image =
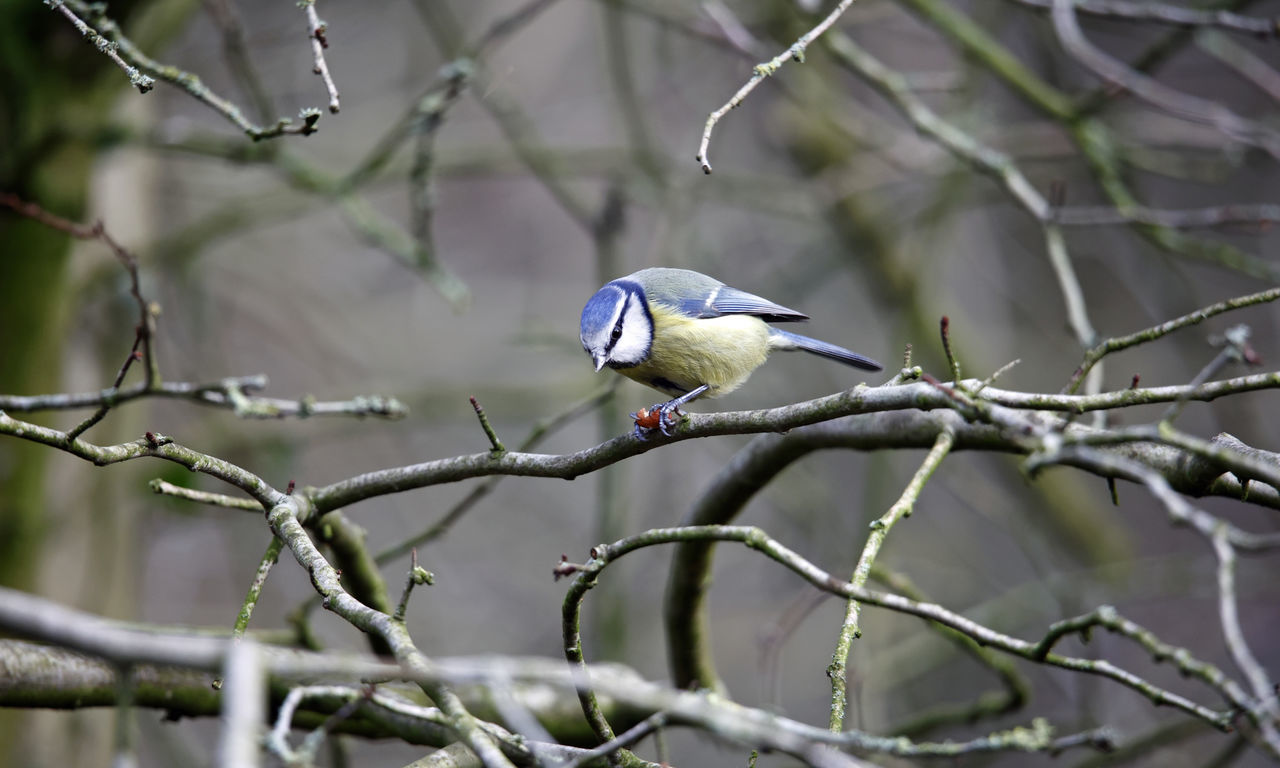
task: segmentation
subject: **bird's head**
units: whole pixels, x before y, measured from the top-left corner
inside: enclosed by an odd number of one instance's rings
[[[643,287],[635,281],[620,279],[606,284],[589,299],[581,313],[580,338],[584,349],[592,358],[597,372],[604,367],[621,368],[636,366],[648,359],[652,345],[654,325]]]

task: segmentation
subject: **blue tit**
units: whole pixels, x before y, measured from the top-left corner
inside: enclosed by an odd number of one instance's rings
[[[809,316],[729,286],[697,271],[652,267],[609,282],[589,299],[581,315],[580,337],[584,350],[592,357],[597,372],[606,367],[675,398],[656,407],[658,428],[667,433],[667,420],[681,405],[700,397],[718,397],[738,389],[773,350],[801,350],[869,371],[882,370],[880,363],[841,347],[773,327],[767,323],[807,320]],[[643,436],[638,419],[637,433]]]

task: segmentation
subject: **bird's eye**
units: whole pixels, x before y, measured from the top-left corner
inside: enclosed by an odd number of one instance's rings
[[[613,328],[611,335],[612,340],[616,342],[621,336],[623,331],[621,321]]]

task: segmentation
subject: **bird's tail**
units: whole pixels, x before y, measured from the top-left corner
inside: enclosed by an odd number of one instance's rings
[[[881,370],[883,366],[874,360],[838,346],[801,335],[770,327],[770,346],[775,349],[790,350],[801,350],[834,360],[863,370],[876,371]]]

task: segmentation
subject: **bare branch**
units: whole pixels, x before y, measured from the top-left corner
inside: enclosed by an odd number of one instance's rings
[[[954,431],[944,430],[938,434],[934,444],[919,468],[898,499],[884,515],[871,523],[871,530],[850,580],[851,585],[865,587],[880,549],[892,528],[900,519],[910,516],[925,485],[951,450],[955,440]],[[853,641],[861,636],[859,620],[862,605],[856,600],[848,600],[832,662],[827,671],[832,683],[830,714],[830,729],[834,732],[842,731],[848,696],[846,668]]]
[[[1104,18],[1134,21],[1154,22],[1186,28],[1191,27],[1214,28],[1259,37],[1276,37],[1278,30],[1274,19],[1246,16],[1222,9],[1203,10],[1154,2],[1132,2],[1128,0],[1072,0],[1077,13]],[[1045,10],[1052,10],[1054,0],[1016,0],[1021,4]]]
[[[330,73],[323,51],[328,48],[328,29],[327,24],[319,19],[315,9],[315,0],[300,0],[299,4],[303,9],[307,20],[309,37],[313,52],[315,73],[322,77],[329,97],[328,110],[336,115],[340,110],[339,93]]]
[[[802,36],[786,50],[766,62],[758,64],[754,67],[752,76],[734,95],[728,102],[710,114],[705,126],[696,158],[705,174],[709,174],[713,171],[709,158],[709,145],[712,133],[717,123],[731,110],[741,105],[747,96],[766,78],[776,73],[788,60],[803,63],[808,46],[834,24],[852,4],[853,0],[841,0],[824,19]]]
[[[97,32],[128,65],[145,74],[147,89],[152,86],[152,78],[168,82],[184,90],[193,97],[215,110],[255,141],[290,134],[308,135],[316,131],[315,125],[320,115],[319,110],[303,109],[300,114],[301,124],[295,124],[288,118],[281,118],[272,126],[259,126],[248,120],[238,106],[210,90],[198,76],[170,65],[163,65],[142,52],[122,32],[117,23],[105,14],[105,5],[77,0],[54,0],[59,7],[65,6],[86,20],[89,26],[96,28]],[[135,82],[141,90],[143,84]]]
[[[46,4],[60,12],[72,22],[79,32],[124,71],[129,78],[131,84],[144,94],[153,89],[155,81],[121,58],[117,44],[104,37],[78,17],[62,0],[45,0]]]
[[[1070,394],[1078,388],[1080,382],[1102,358],[1112,353],[1155,340],[1175,331],[1201,322],[1222,313],[1273,301],[1280,298],[1280,289],[1271,289],[1219,302],[1157,325],[1125,336],[1106,339],[1088,350],[1083,361],[1062,391]]]
[[[1108,83],[1121,87],[1143,100],[1164,111],[1194,122],[1212,126],[1233,140],[1261,148],[1275,158],[1280,158],[1280,131],[1240,116],[1218,103],[1183,93],[1167,86],[1151,77],[1130,68],[1120,61],[1106,54],[1088,41],[1081,30],[1077,19],[1073,0],[1052,0],[1051,15],[1055,31],[1063,45],[1074,58]]]

